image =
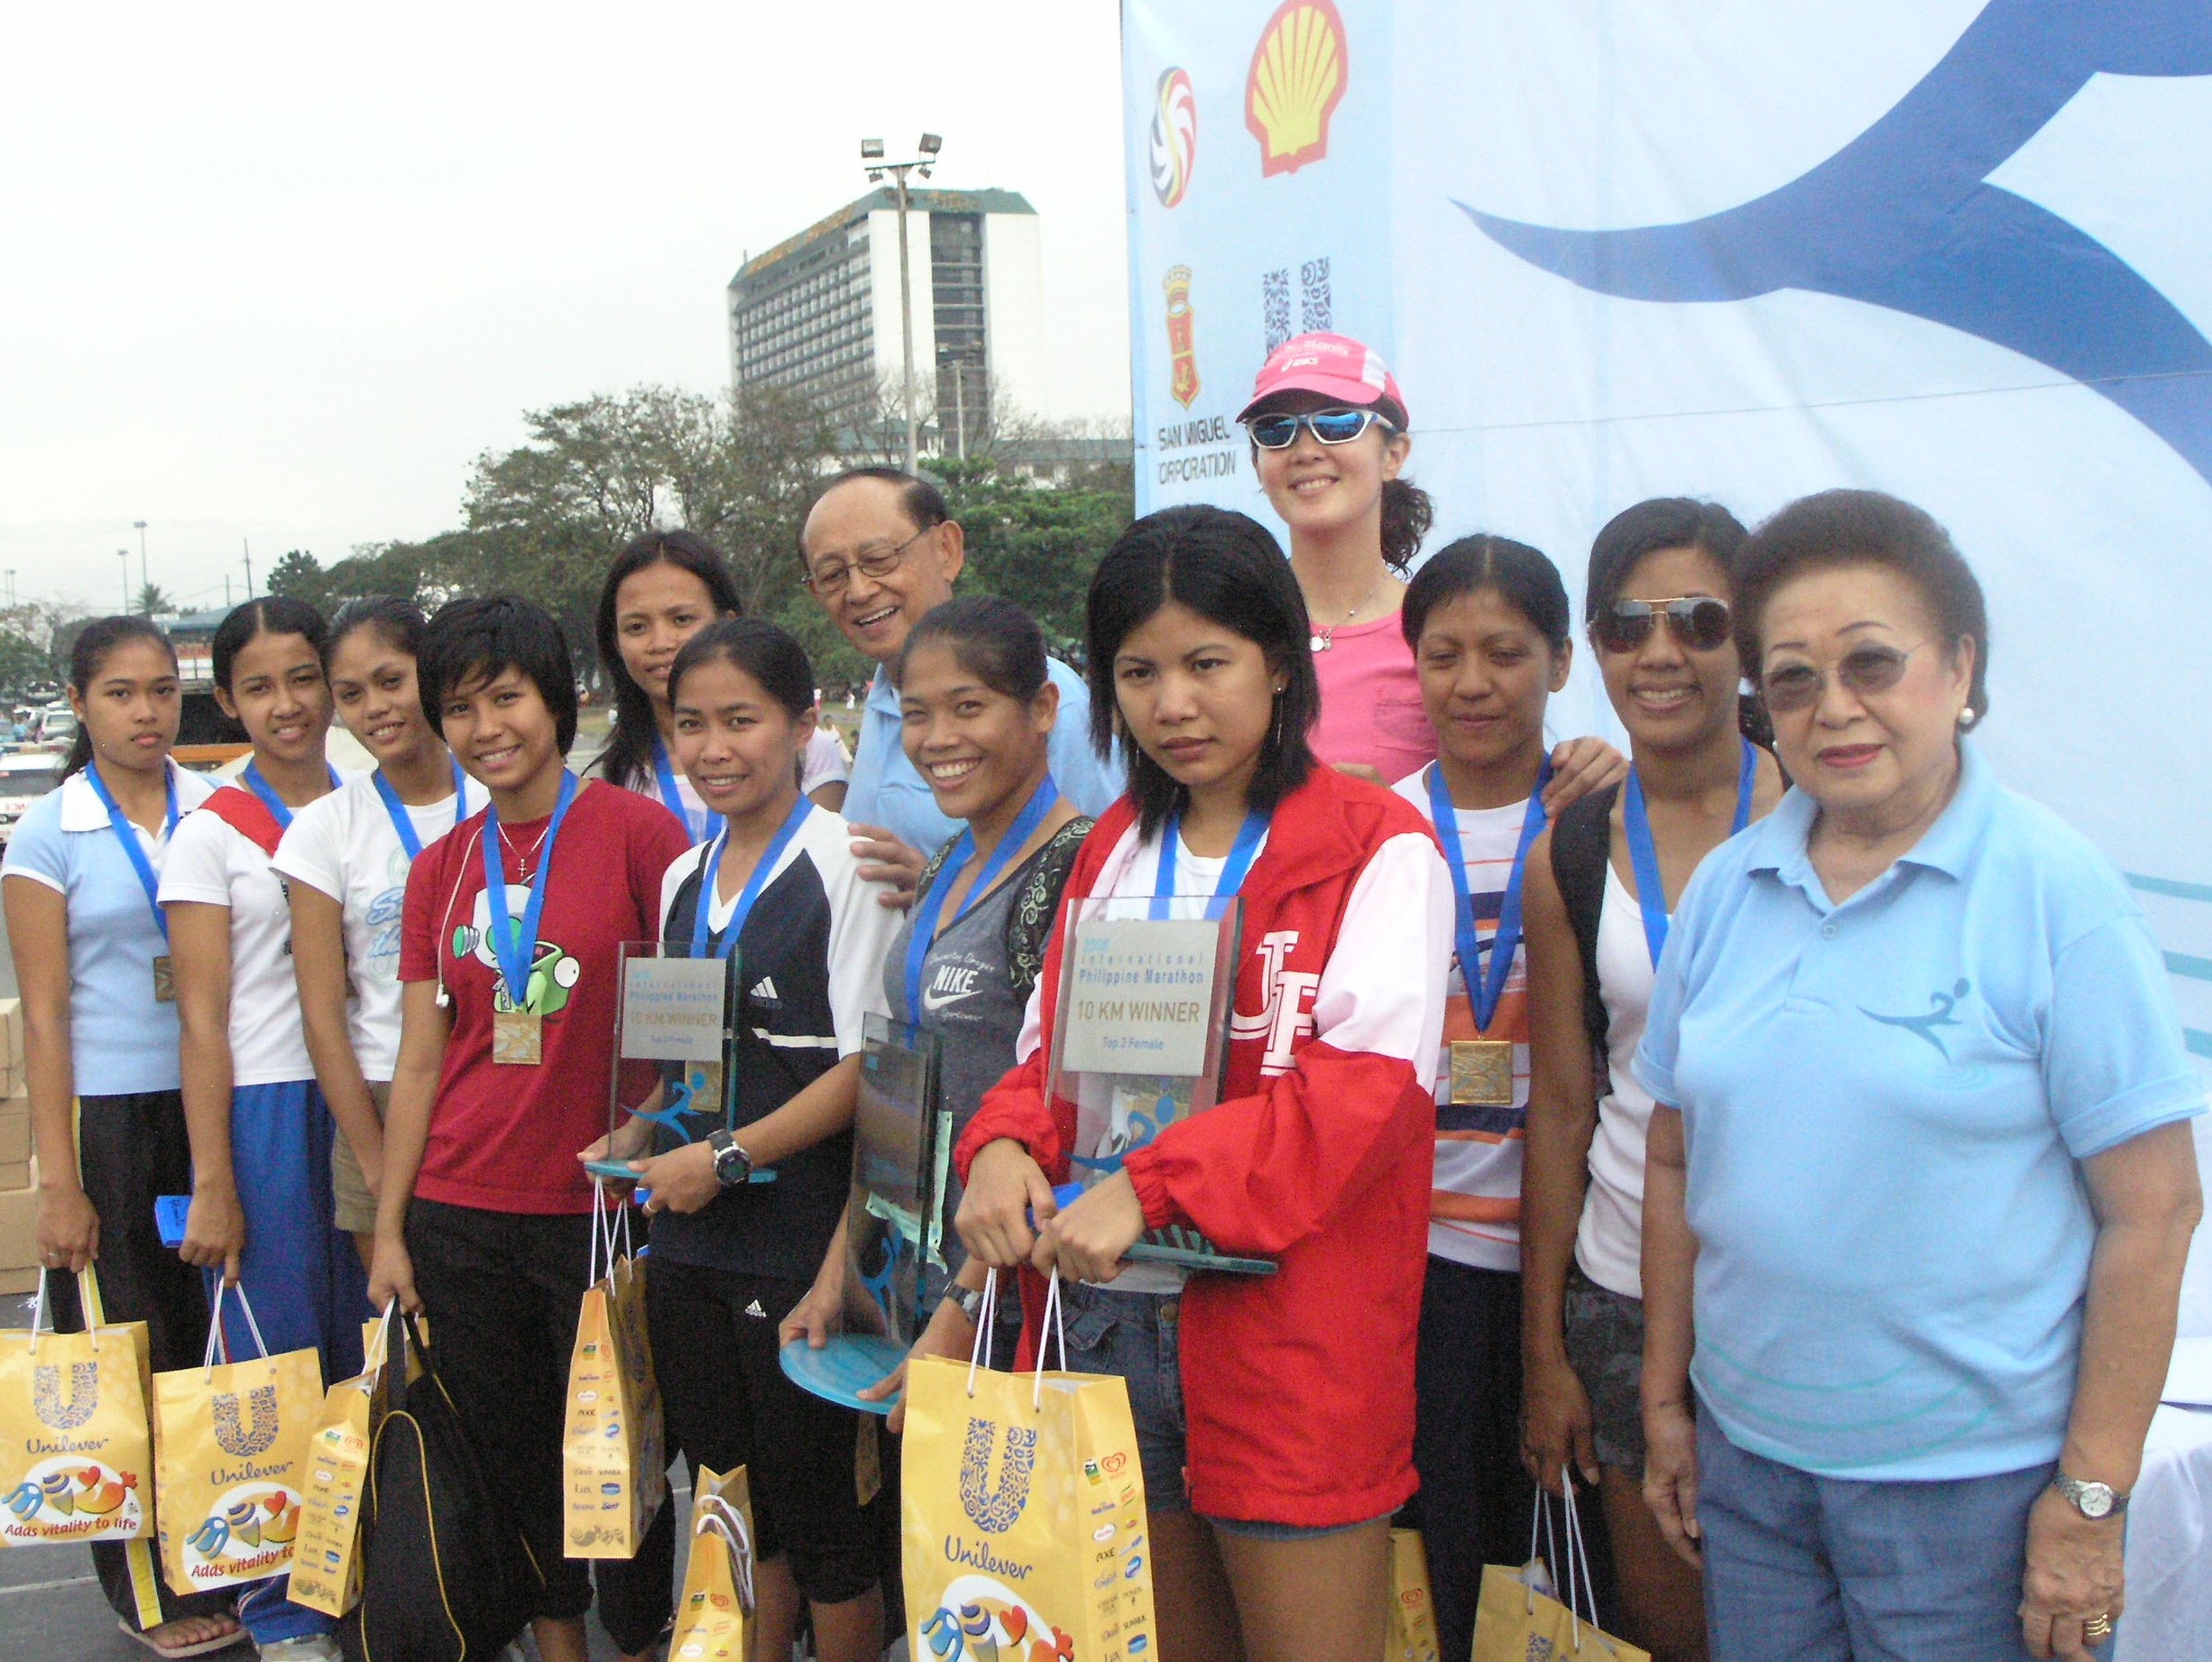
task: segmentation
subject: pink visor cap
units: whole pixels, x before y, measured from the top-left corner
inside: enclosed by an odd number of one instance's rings
[[[1410,426],[1406,408],[1398,385],[1380,355],[1359,342],[1337,334],[1315,333],[1292,337],[1269,355],[1256,378],[1252,397],[1236,419],[1245,421],[1277,395],[1292,392],[1310,392],[1359,408],[1375,408],[1400,429]]]

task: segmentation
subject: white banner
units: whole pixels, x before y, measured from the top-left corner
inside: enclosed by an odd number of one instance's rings
[[[2212,1054],[2212,9],[2195,0],[2057,6],[2023,0],[1289,0],[1124,4],[1138,506],[1208,500],[1269,518],[1233,417],[1270,345],[1324,327],[1366,340],[1391,361],[1414,417],[1412,474],[1438,503],[1431,547],[1478,528],[1528,540],[1554,557],[1578,601],[1590,537],[1615,511],[1655,494],[1711,496],[1751,523],[1796,495],[1841,484],[1883,488],[1925,506],[1948,526],[1989,592],[1992,711],[1982,739],[2004,781],[2065,813],[2130,875],[2165,949],[2191,1051]],[[1562,730],[1613,729],[1594,679],[1582,674],[1556,708]]]

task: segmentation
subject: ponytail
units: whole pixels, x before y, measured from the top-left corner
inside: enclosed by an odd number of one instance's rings
[[[1380,542],[1383,560],[1394,572],[1405,574],[1433,522],[1433,503],[1427,493],[1403,477],[1387,480],[1382,485],[1380,502]]]

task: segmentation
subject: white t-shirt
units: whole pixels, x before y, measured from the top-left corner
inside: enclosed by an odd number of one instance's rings
[[[313,1080],[313,1070],[305,1042],[292,961],[289,900],[284,882],[260,847],[204,808],[184,817],[173,836],[158,891],[161,903],[193,902],[226,907],[230,912],[231,973],[228,1029],[235,1086]]]
[[[402,909],[410,860],[371,773],[299,810],[272,862],[280,874],[306,883],[341,903],[347,971],[355,996],[348,1004],[349,1034],[364,1079],[373,1083],[390,1081],[397,1061],[402,994],[398,976]],[[438,802],[405,809],[420,845],[426,849],[454,826],[456,817],[456,799],[449,794]],[[483,786],[468,779],[459,818],[479,812],[488,797]]]
[[[1530,1076],[1529,1026],[1525,946],[1518,943],[1487,1034],[1478,1030],[1455,948],[1448,982],[1445,1021],[1437,1074],[1438,1122],[1429,1242],[1430,1253],[1463,1265],[1507,1271],[1518,1271],[1525,1118]],[[1459,841],[1483,954],[1478,974],[1488,973],[1489,953],[1527,810],[1526,801],[1485,809],[1455,809]],[[1483,1037],[1512,1043],[1512,1103],[1493,1106],[1452,1104],[1450,1044]],[[1396,785],[1393,791],[1432,817],[1426,767]],[[1442,837],[1449,859],[1452,841]]]
[[[1641,1217],[1646,1141],[1654,1099],[1635,1078],[1631,1066],[1644,1035],[1655,978],[1638,904],[1608,859],[1596,954],[1599,990],[1607,1011],[1608,1088],[1599,1103],[1598,1122],[1588,1158],[1590,1178],[1577,1234],[1577,1260],[1585,1274],[1600,1286],[1625,1296],[1640,1297]]]

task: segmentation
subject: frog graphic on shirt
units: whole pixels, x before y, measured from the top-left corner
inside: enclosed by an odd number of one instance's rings
[[[521,1005],[522,1013],[543,1018],[564,1011],[581,975],[581,964],[551,941],[540,939],[534,943],[532,963]],[[487,895],[481,892],[475,898],[470,924],[455,928],[450,947],[456,960],[472,956],[494,972],[492,1008],[496,1014],[512,1013],[516,1007],[509,996],[494,947]],[[520,928],[519,920],[530,901],[527,889],[509,883],[506,891],[510,928]]]

